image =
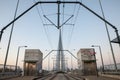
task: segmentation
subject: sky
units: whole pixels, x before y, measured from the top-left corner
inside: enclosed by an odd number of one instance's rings
[[[59,31],[55,26],[51,25],[42,25],[45,24],[52,24],[42,15],[46,15],[53,23],[57,25],[57,5],[55,4],[41,4],[31,10],[15,22],[15,24],[13,33],[9,52],[7,62],[7,64],[15,65],[16,56],[17,54],[18,46],[24,46],[24,45],[28,46],[27,49],[39,49],[43,52],[43,56],[44,56],[49,52],[52,50],[56,50],[58,45]],[[73,15],[75,15],[65,24],[69,24],[61,27],[62,31],[63,48],[68,50],[72,52],[77,57],[77,53],[80,48],[91,48],[91,45],[99,45],[101,46],[104,62],[106,64],[111,64],[114,62],[113,61],[109,44],[107,34],[105,28],[104,22],[87,10],[81,6],[80,5],[72,4],[65,4],[64,7],[65,5],[64,9],[62,3],[60,6],[60,24],[64,23],[64,22]],[[120,31],[120,15],[119,17],[120,11],[120,0],[101,0],[105,16],[107,21],[108,21],[112,24],[117,27],[119,33]],[[13,20],[16,6],[17,0],[11,0],[13,1],[7,0],[1,0],[0,3],[0,29],[1,29],[5,26],[11,21]],[[4,32],[2,39],[0,43],[0,64],[4,63],[5,56],[9,38],[11,27],[10,25]],[[82,1],[85,5],[94,11],[101,16],[102,16],[100,7],[99,2],[99,0],[83,0]],[[18,6],[17,16],[34,4],[34,0],[20,0],[19,7]],[[120,52],[120,48],[118,44],[112,44],[113,46],[115,56],[117,64],[118,63],[120,63],[120,58],[119,60]],[[19,60],[18,65],[22,67],[23,62],[24,58],[24,54],[25,48],[21,48],[20,51]],[[116,38],[115,31],[109,25],[108,27],[111,40],[115,38]],[[95,51],[96,51],[97,63],[99,65],[101,65],[101,63],[99,50],[96,46]],[[65,54],[67,61],[67,65],[71,67],[71,57],[69,53],[65,52]],[[50,64],[52,70],[52,68],[54,59],[56,55],[56,52],[53,52],[50,56]],[[43,65],[45,69],[48,69],[48,64],[49,58],[48,58],[44,60]],[[77,62],[78,61],[73,58],[72,57],[74,65],[75,66],[72,67],[77,68]],[[76,0],[71,0],[70,1],[75,1],[77,1]],[[44,0],[47,1],[51,1],[49,0]],[[78,1],[81,1],[81,0],[77,0]],[[40,0],[35,0],[38,1]],[[64,1],[69,1],[67,0]],[[38,13],[39,10],[39,15]]]

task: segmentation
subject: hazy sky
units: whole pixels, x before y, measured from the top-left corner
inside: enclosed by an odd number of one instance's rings
[[[104,22],[102,21],[94,15],[84,8],[78,5],[72,4],[65,4],[64,10],[63,8],[63,4],[61,4],[60,11],[60,24],[61,24],[67,20],[71,15],[74,15],[74,17],[70,19],[67,23],[68,24],[75,24],[74,26],[72,25],[66,25],[62,26],[62,30],[63,48],[69,50],[74,53],[75,57],[77,55],[76,54],[80,48],[91,48],[91,45],[100,45],[102,49],[103,56],[105,64],[109,64],[114,62],[111,56],[111,53],[108,41],[108,39],[104,24]],[[9,53],[8,57],[7,64],[11,64],[14,65],[15,63],[18,46],[28,45],[27,46],[29,47],[26,49],[40,49],[43,53],[44,57],[50,50],[57,49],[58,41],[59,30],[54,26],[51,25],[43,26],[43,24],[50,24],[48,20],[42,16],[45,15],[53,22],[57,25],[57,5],[55,4],[43,4],[37,6],[39,10],[40,16],[39,15],[37,10],[36,7],[23,16],[18,20],[15,23],[12,39]],[[114,25],[120,30],[120,0],[101,0],[103,7],[106,19],[107,20]],[[13,1],[7,0],[1,0],[0,3],[0,29],[1,29],[9,23],[13,18],[17,1],[18,0],[11,0]],[[11,26],[4,31],[4,32],[1,43],[0,44],[0,64],[3,64],[6,52],[7,45],[9,37]],[[87,6],[101,16],[101,12],[99,4],[99,0],[83,0],[82,2]],[[34,4],[34,0],[20,0],[19,6],[18,9],[17,16]],[[114,51],[116,59],[116,61],[120,63],[120,58],[119,60],[120,53],[120,49],[119,45],[115,44],[113,44]],[[19,58],[19,65],[21,65],[23,60],[24,60],[24,52],[25,48],[21,48]],[[110,26],[108,26],[111,39],[111,40],[115,38],[116,37],[115,32]],[[96,53],[97,61],[99,65],[101,64],[100,59],[99,49],[95,47]],[[65,55],[67,56],[68,66],[70,65],[70,56],[67,52]],[[47,58],[45,62],[44,60],[44,65],[47,65],[48,59],[47,61]],[[51,59],[56,55],[55,53],[51,55]],[[53,63],[51,61],[51,65],[51,67]],[[71,1],[77,1],[75,0],[70,0]],[[74,49],[76,50],[74,52],[73,48]],[[79,1],[81,1],[82,0],[77,0]],[[66,1],[70,1],[68,0],[66,0]],[[76,64],[75,67],[77,67]],[[47,68],[47,66],[46,67],[43,68]]]

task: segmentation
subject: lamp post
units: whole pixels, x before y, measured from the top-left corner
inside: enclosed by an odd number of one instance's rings
[[[48,71],[50,71],[50,55],[48,55]],[[44,51],[48,51],[50,50],[46,50]]]
[[[18,49],[16,61],[15,72],[17,72],[17,67],[19,54],[20,48],[24,47],[28,47],[26,46],[19,46]]]
[[[102,71],[104,71],[104,66],[102,54],[101,47],[98,45],[93,45],[90,47],[98,47],[100,52],[101,59],[102,65]]]
[[[71,54],[71,72],[73,69],[73,59],[72,58],[73,56]],[[72,50],[75,51],[75,49]]]

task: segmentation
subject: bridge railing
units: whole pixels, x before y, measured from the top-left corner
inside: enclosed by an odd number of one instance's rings
[[[5,69],[3,73],[3,64],[0,64],[0,80],[3,79],[4,79],[17,76],[21,76],[22,71],[18,65],[17,70],[16,72],[15,70],[15,65],[7,65],[6,64]]]
[[[114,71],[115,69],[115,68],[114,64],[108,64],[110,65],[105,65],[104,68],[104,70]],[[120,69],[120,63],[117,63],[117,68],[119,72]]]
[[[104,65],[104,71],[102,72],[102,67],[100,68],[101,72],[106,74],[112,74],[116,75],[116,74],[120,75],[120,63],[117,63],[117,70],[116,72],[114,64]]]

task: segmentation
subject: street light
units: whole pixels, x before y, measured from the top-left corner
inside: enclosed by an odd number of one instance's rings
[[[102,71],[104,71],[104,66],[102,54],[101,47],[98,45],[93,45],[90,47],[99,47],[100,54],[101,58],[102,66]]]
[[[73,69],[73,59],[72,58],[73,56],[71,54],[71,72]],[[72,50],[75,51],[75,49]]]
[[[20,48],[24,47],[28,47],[26,46],[19,46],[18,49],[16,61],[15,72],[17,72],[17,67],[19,54]]]
[[[50,55],[48,55],[48,71],[50,71]],[[46,50],[44,51],[48,51],[50,50]]]

